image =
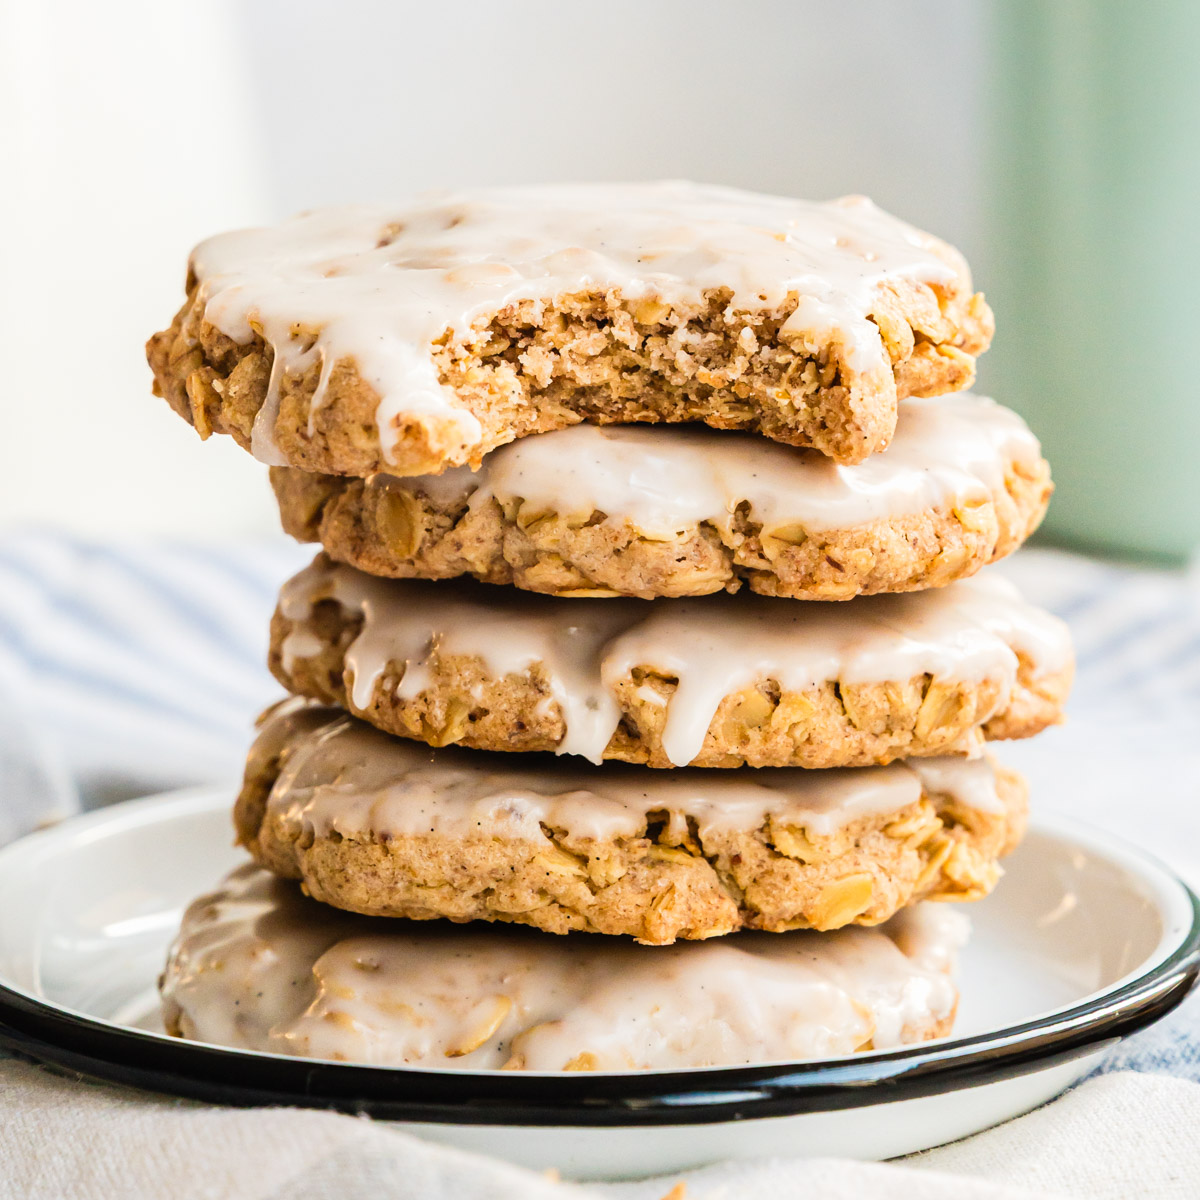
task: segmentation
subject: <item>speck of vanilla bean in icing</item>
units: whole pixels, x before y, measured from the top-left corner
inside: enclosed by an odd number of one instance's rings
[[[252,429],[252,449],[263,462],[285,465],[272,437],[282,378],[321,364],[310,414],[320,408],[335,363],[349,358],[378,396],[376,422],[385,462],[392,458],[398,428],[408,419],[431,413],[455,425],[465,447],[478,443],[482,427],[439,379],[430,348],[439,338],[464,336],[507,305],[571,294],[616,292],[631,300],[652,298],[687,310],[716,290],[727,291],[739,312],[775,309],[797,296],[796,306],[780,330],[781,339],[836,345],[841,359],[856,374],[892,368],[878,328],[868,317],[881,283],[894,278],[941,287],[970,281],[966,264],[955,251],[859,197],[811,202],[684,182],[503,188],[441,194],[398,207],[334,207],[303,214],[276,226],[224,233],[199,244],[191,258],[207,321],[240,345],[260,335],[274,353],[268,396]]]

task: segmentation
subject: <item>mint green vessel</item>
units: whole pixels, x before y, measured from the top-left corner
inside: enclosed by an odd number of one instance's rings
[[[1058,487],[1045,530],[1058,543],[1134,557],[1181,560],[1200,549],[1200,0],[1157,0],[1149,4],[1103,0],[1007,0],[992,7],[994,66],[989,114],[992,150],[984,203],[992,211],[984,286],[998,318],[996,345],[983,362],[981,386],[1024,415],[1043,441]]]

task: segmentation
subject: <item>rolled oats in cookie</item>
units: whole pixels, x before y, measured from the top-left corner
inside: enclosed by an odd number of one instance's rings
[[[339,711],[292,699],[264,716],[234,814],[239,840],[263,868],[301,881],[311,898],[372,916],[512,922],[559,934],[578,931],[631,936],[649,945],[708,938],[746,927],[774,931],[878,924],[919,899],[974,900],[988,893],[1000,875],[998,860],[1015,847],[1024,829],[1027,791],[1021,778],[986,759],[927,759],[870,768],[812,771],[802,769],[656,772],[620,763],[581,768],[576,761],[426,747],[391,737]]]
[[[495,188],[443,194],[402,206],[333,208],[305,214],[277,226],[222,234],[199,245],[191,256],[184,308],[147,346],[157,391],[202,434],[228,432],[265,462],[334,474],[435,475],[516,438],[575,424],[700,421],[721,429],[749,430],[850,463],[886,448],[895,428],[897,399],[965,389],[991,337],[992,317],[959,252],[856,197],[817,203],[681,182]]]
[[[459,744],[478,749],[555,752],[657,766],[867,766],[907,757],[975,753],[985,738],[1026,737],[1059,720],[1072,672],[1071,640],[1063,622],[1024,601],[1008,581],[986,574],[942,588],[903,595],[864,597],[846,605],[804,604],[758,596],[711,596],[684,600],[578,599],[568,601],[458,581],[440,584],[378,579],[319,557],[283,587],[271,630],[270,669],[290,692],[341,706],[387,731],[436,745]]]
[[[438,476],[351,478],[274,467],[272,477],[285,529],[300,540],[320,542],[332,558],[378,576],[439,579],[463,575],[549,594],[675,597],[736,590],[744,579],[757,592],[800,599],[836,599],[946,585],[1015,550],[1042,520],[1052,487],[1037,440],[1019,416],[985,398],[966,394],[902,401],[896,437],[887,451],[849,467],[814,452],[702,427],[579,426],[520,439],[488,454],[477,472],[463,466]]]
[[[161,981],[165,1027],[175,1035],[229,1047],[380,1066],[471,1069],[628,1071],[802,1060],[884,1049],[948,1034],[958,998],[949,970],[968,932],[965,917],[940,905],[921,905],[877,929],[849,929],[832,933],[743,934],[707,942],[652,949],[614,938],[554,938],[528,931],[385,923],[331,910],[305,899],[293,885],[246,865],[188,908]]]

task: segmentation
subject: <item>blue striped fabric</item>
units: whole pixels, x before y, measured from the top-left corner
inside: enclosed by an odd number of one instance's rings
[[[311,549],[280,540],[218,548],[160,543],[103,543],[30,533],[0,539],[0,841],[40,819],[70,810],[75,786],[84,806],[183,784],[236,778],[254,717],[279,691],[264,667],[268,622],[279,583],[311,558]],[[1035,800],[1120,829],[1129,826],[1129,794],[1138,793],[1137,838],[1200,880],[1200,579],[1184,574],[1113,566],[1058,552],[1027,550],[996,569],[1014,578],[1029,598],[1065,616],[1072,627],[1079,659],[1068,727],[1005,749],[1004,757],[1031,776]],[[1200,1080],[1199,1001],[1119,1050],[1111,1065],[1173,1070]]]
[[[278,688],[265,669],[267,626],[279,582],[311,557],[311,552],[284,540],[225,549],[161,544],[106,544],[28,535],[0,542],[0,685],[10,702],[59,754],[89,801],[207,780],[235,777],[254,715],[277,695]]]

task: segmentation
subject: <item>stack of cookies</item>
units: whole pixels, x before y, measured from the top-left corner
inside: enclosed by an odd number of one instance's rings
[[[964,390],[991,335],[991,315],[958,252],[858,199],[812,203],[675,183],[478,191],[393,209],[339,208],[209,240],[193,253],[183,310],[148,346],[158,391],[202,434],[227,432],[269,465],[286,531],[323,549],[282,591],[271,629],[270,668],[292,697],[264,715],[234,815],[239,840],[254,860],[190,908],[163,981],[167,1028],[179,1035],[254,1049],[387,1064],[610,1070],[782,1060],[897,1045],[949,1032],[958,998],[948,972],[966,922],[942,901],[986,896],[1025,826],[1025,783],[983,751],[985,741],[1030,736],[1059,720],[1073,665],[1065,627],[981,568],[1016,549],[1040,522],[1052,487],[1037,441],[1016,414]]]

